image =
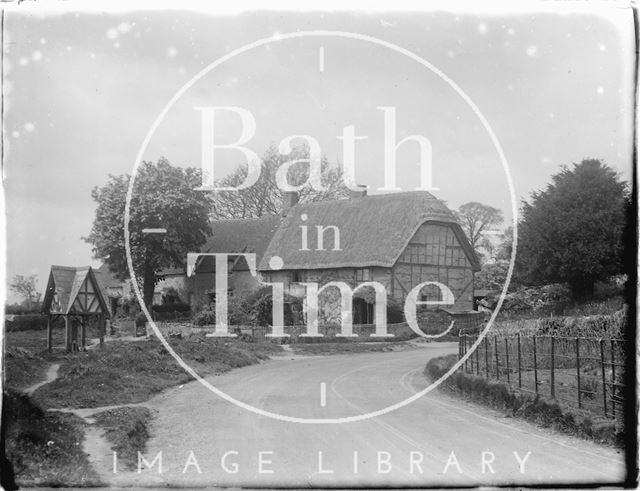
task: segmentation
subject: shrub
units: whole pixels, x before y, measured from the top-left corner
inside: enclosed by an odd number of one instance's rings
[[[173,287],[168,287],[163,290],[162,295],[162,305],[167,305],[182,304],[181,296],[177,289]]]
[[[216,323],[216,318],[215,311],[211,310],[202,310],[196,314],[193,318],[193,323],[199,326],[208,325],[212,325]]]
[[[255,300],[251,307],[256,323],[261,326],[271,325],[273,321],[273,314],[272,295],[271,288],[259,290],[263,293]],[[284,294],[284,325],[295,325],[298,321],[297,316],[294,312],[302,312],[302,300],[293,296]]]
[[[120,313],[123,317],[128,318],[134,317],[136,313],[140,312],[140,308],[136,296],[126,298],[119,300],[119,309]]]
[[[248,296],[244,294],[235,294],[228,299],[228,317],[230,325],[242,325],[246,326],[255,324],[255,314],[251,305],[248,300]]]
[[[147,319],[146,315],[142,312],[139,312],[135,317],[135,324],[136,328],[142,327],[146,325]]]
[[[387,323],[393,324],[405,322],[404,311],[404,306],[394,298],[388,295],[387,302]]]

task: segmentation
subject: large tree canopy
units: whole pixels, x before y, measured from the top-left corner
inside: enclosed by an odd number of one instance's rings
[[[483,239],[486,239],[485,234],[492,228],[499,226],[503,221],[503,216],[501,210],[478,202],[470,202],[460,206],[456,214],[457,218],[469,241],[472,247],[478,252],[478,248],[483,245]],[[485,246],[492,246],[489,241]]]
[[[523,203],[516,262],[517,273],[521,280],[531,285],[555,282],[568,283],[576,295],[592,293],[595,282],[622,272],[623,233],[626,221],[625,215],[628,196],[626,183],[621,181],[616,172],[598,160],[584,160],[579,164],[574,164],[572,168],[565,167],[552,177],[552,182],[543,190],[532,194],[531,201]]]
[[[136,279],[142,280],[145,305],[151,304],[158,272],[164,268],[185,266],[187,252],[197,252],[211,233],[209,217],[211,209],[210,193],[195,190],[201,183],[200,172],[194,169],[174,167],[165,159],[160,159],[157,164],[143,161],[135,177],[130,209],[130,246]],[[102,259],[117,276],[124,279],[129,276],[126,259],[124,229],[124,214],[127,192],[131,175],[114,176],[110,175],[107,185],[93,189],[92,197],[98,203],[91,233],[85,240],[93,246],[94,257]],[[148,228],[166,228],[166,234],[147,234],[142,231]]]
[[[214,194],[212,212],[215,219],[233,219],[256,218],[266,215],[275,215],[283,212],[283,199],[282,192],[276,182],[276,173],[282,164],[295,160],[301,161],[290,168],[288,174],[288,183],[294,186],[302,185],[309,176],[309,163],[304,161],[309,158],[308,149],[303,146],[296,146],[289,155],[281,155],[276,148],[270,147],[262,157],[263,163],[260,177],[256,183],[248,188],[235,191],[219,191]],[[324,191],[315,190],[308,184],[299,191],[299,202],[312,202],[349,196],[349,190],[344,186],[341,169],[336,167],[332,167],[327,160],[323,158],[322,165],[322,183],[325,189]],[[237,168],[233,173],[217,182],[217,187],[237,187],[243,183],[247,175],[247,169],[246,165]]]

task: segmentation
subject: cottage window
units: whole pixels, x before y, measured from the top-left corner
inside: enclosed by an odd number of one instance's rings
[[[361,268],[355,270],[355,280],[357,283],[362,282],[370,281],[371,279],[371,272],[370,268]]]
[[[425,302],[428,301],[433,302],[442,301],[440,288],[434,285],[426,285],[422,290],[420,295],[421,301]]]
[[[291,274],[291,282],[296,283],[298,283],[303,281],[302,276],[303,276],[301,271],[299,270],[293,270]]]

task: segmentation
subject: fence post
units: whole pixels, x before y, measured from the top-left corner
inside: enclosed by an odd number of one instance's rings
[[[532,336],[533,346],[533,354],[534,374],[534,378],[535,392],[537,395],[538,391],[538,385],[537,364],[537,352],[536,339],[536,335]]]
[[[498,380],[500,379],[499,372],[499,364],[498,343],[498,337],[496,334],[494,337],[495,363],[496,371],[496,379]]]
[[[581,408],[582,406],[581,389],[581,385],[580,362],[580,354],[579,339],[577,336],[575,340],[576,358],[577,376],[578,398],[578,407]]]
[[[52,352],[52,327],[51,316],[49,313],[47,316],[47,348],[48,352]]]
[[[616,396],[616,392],[617,386],[616,388],[615,355],[615,346],[614,341],[612,338],[610,341],[611,349],[611,353],[610,357],[611,363],[611,398],[612,414],[615,419],[616,416],[616,404],[615,400]]]
[[[489,379],[489,370],[488,351],[488,338],[486,335],[484,339],[485,355],[485,368],[486,378]]]
[[[550,344],[551,342],[551,349],[550,370],[550,393],[552,398],[555,398],[555,337],[552,334]]]
[[[480,371],[479,364],[479,355],[480,347],[478,346],[475,351],[476,365],[476,375],[479,375]]]
[[[509,386],[510,384],[510,376],[509,355],[509,351],[508,338],[509,337],[505,336],[505,348],[506,366],[507,382]]]
[[[517,334],[518,364],[518,387],[520,388],[522,387],[521,366],[521,340],[520,333]]]
[[[600,351],[601,365],[602,379],[603,401],[603,405],[604,413],[605,417],[608,417],[607,411],[606,380],[605,364],[604,347],[604,339],[599,339]]]
[[[465,354],[466,350],[466,335],[463,334],[459,334],[460,338],[460,358],[463,358]],[[462,364],[460,368],[464,371],[466,370],[465,364]]]
[[[468,351],[467,340],[467,334],[464,334],[464,353],[462,354],[466,355]],[[468,372],[468,357],[465,361],[464,365],[464,369],[465,373]]]

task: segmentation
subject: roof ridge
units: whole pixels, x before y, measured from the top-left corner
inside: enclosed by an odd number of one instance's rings
[[[354,201],[369,200],[375,199],[377,200],[392,197],[407,198],[421,195],[440,202],[444,201],[428,191],[424,190],[414,190],[412,191],[404,191],[388,193],[372,194],[368,194],[363,196],[353,197],[343,197],[334,199],[315,201],[300,202],[291,207],[294,208],[299,206],[320,205],[324,205],[349,202]]]
[[[51,269],[65,270],[70,271],[77,271],[91,268],[91,266],[83,266],[77,267],[71,266],[51,265]]]

